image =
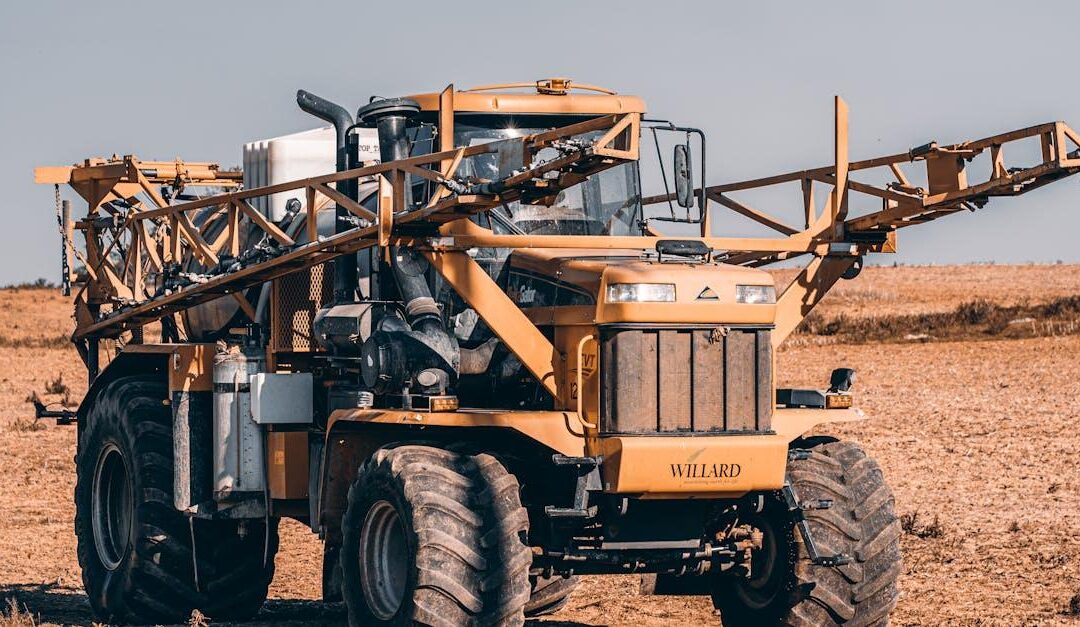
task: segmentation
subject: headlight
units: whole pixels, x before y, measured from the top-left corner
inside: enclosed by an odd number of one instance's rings
[[[775,304],[776,298],[775,288],[773,286],[755,285],[736,285],[736,302],[742,304]]]
[[[607,302],[612,303],[643,302],[675,302],[675,284],[637,283],[617,283],[608,285],[607,296]]]

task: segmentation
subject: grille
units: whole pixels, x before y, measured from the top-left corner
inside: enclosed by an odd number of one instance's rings
[[[313,341],[313,323],[316,312],[333,298],[332,282],[328,264],[320,264],[307,271],[296,272],[274,280],[272,295],[273,312],[272,319],[274,350],[280,352],[311,352],[317,347]]]
[[[609,327],[601,331],[601,375],[603,379],[601,398],[601,431],[606,433],[709,432],[762,432],[771,430],[773,399],[771,331],[763,328],[643,328]]]

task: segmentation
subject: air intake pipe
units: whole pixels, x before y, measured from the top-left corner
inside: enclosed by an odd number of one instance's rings
[[[336,133],[336,171],[341,172],[353,168],[354,152],[349,149],[349,131],[353,124],[353,119],[348,111],[343,107],[304,90],[297,90],[297,105],[304,111],[333,125]],[[353,255],[334,261],[334,303],[353,302],[358,281],[357,270]],[[351,215],[345,207],[335,204],[335,234],[353,228],[348,219]],[[340,181],[336,188],[350,199],[357,200],[357,180]],[[318,219],[313,211],[309,208],[309,220]]]
[[[420,113],[420,107],[415,101],[404,98],[375,100],[357,111],[356,122],[358,126],[377,129],[380,152],[380,160],[384,163],[408,158],[410,154],[410,145],[406,132],[406,127],[410,120]],[[411,207],[412,202],[412,189],[410,177],[406,174],[405,187],[405,208]]]
[[[401,298],[404,303],[406,319],[411,329],[406,335],[413,340],[411,351],[431,351],[427,356],[411,355],[411,363],[444,370],[449,380],[456,380],[460,357],[458,345],[450,336],[443,325],[440,311],[431,293],[427,279],[429,263],[413,249],[396,247],[391,250],[391,270]],[[410,157],[410,145],[406,132],[407,125],[420,111],[419,105],[410,99],[396,98],[375,101],[357,110],[357,125],[377,129],[379,138],[380,158],[383,163],[404,159]],[[407,176],[404,187],[406,209],[412,205],[412,186]]]
[[[451,378],[456,378],[460,359],[458,345],[449,335],[443,324],[440,310],[430,291],[427,279],[429,265],[425,258],[411,248],[395,247],[391,250],[392,270],[401,298],[405,305],[405,317],[413,331],[423,337],[425,344],[441,358]]]

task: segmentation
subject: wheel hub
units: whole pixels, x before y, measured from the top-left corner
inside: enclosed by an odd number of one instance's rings
[[[365,518],[361,532],[359,557],[361,586],[368,606],[374,615],[381,620],[388,620],[395,615],[403,603],[407,584],[407,545],[404,527],[396,508],[388,501],[380,500],[370,508]]]
[[[133,514],[133,498],[126,461],[116,445],[111,443],[104,447],[99,456],[94,475],[92,511],[92,527],[96,551],[102,564],[110,571],[117,569],[127,552],[130,536]]]
[[[755,516],[749,523],[762,533],[761,546],[751,552],[750,571],[748,577],[738,579],[734,590],[748,607],[761,609],[769,606],[777,594],[782,591],[788,570],[788,547],[783,530],[778,528],[775,520],[764,516]]]

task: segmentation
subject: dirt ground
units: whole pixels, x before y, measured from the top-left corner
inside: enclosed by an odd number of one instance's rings
[[[1013,340],[924,343],[801,345],[783,350],[777,360],[782,385],[822,386],[835,365],[857,369],[856,400],[870,418],[830,432],[861,442],[880,462],[896,494],[897,512],[907,517],[901,599],[892,621],[897,625],[961,625],[1080,624],[1080,585],[1080,438],[1073,429],[1080,416],[1080,335]],[[74,428],[34,423],[27,397],[34,390],[50,403],[62,400],[64,385],[71,403],[85,391],[84,374],[74,350],[55,339],[69,331],[68,306],[54,290],[0,290],[0,542],[0,598],[13,597],[42,623],[89,623],[91,619],[80,585],[72,526]],[[822,308],[829,314],[871,315],[945,311],[977,296],[1006,305],[1080,294],[1080,265],[867,268],[863,276],[833,292]],[[636,580],[626,577],[587,578],[563,612],[537,625],[717,625],[708,599],[689,597],[643,597],[636,594]],[[319,605],[321,546],[304,526],[285,523],[271,600],[260,617],[260,623],[324,624],[343,621],[341,607]]]

